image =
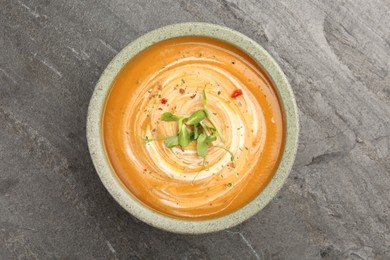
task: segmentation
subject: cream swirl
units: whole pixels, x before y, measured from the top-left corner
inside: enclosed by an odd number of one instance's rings
[[[161,116],[167,109],[174,113],[186,115],[203,108],[201,97],[202,87],[207,86],[206,90],[208,102],[208,108],[216,123],[221,129],[223,136],[223,141],[220,137],[215,143],[225,147],[233,153],[236,161],[235,168],[232,168],[230,154],[224,150],[215,146],[210,146],[206,159],[208,167],[203,167],[203,159],[197,155],[194,144],[182,150],[180,147],[166,148],[163,141],[144,143],[136,142],[140,146],[135,149],[131,147],[134,142],[129,142],[128,153],[134,163],[138,164],[141,170],[144,164],[149,166],[148,171],[152,173],[144,177],[151,185],[156,179],[166,182],[165,189],[154,189],[153,192],[160,201],[173,207],[184,208],[197,208],[207,206],[232,190],[225,188],[231,185],[237,185],[246,180],[245,175],[251,173],[256,163],[252,161],[264,146],[266,131],[263,114],[257,100],[240,80],[221,67],[213,60],[203,58],[201,64],[198,59],[187,58],[178,60],[162,69],[140,84],[140,93],[130,112],[139,110],[135,122],[126,122],[137,137],[160,138],[177,134],[177,122],[161,122]],[[177,183],[184,185],[198,186],[198,194],[208,194],[197,199],[193,195],[193,191],[189,194],[176,192]],[[237,99],[233,99],[229,96],[237,88],[244,90],[245,95]],[[162,97],[167,98],[169,107],[162,105],[160,101]],[[217,187],[218,192],[205,192],[211,191]],[[224,182],[222,191],[220,182]]]

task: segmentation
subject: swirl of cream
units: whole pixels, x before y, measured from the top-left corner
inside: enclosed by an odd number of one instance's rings
[[[254,155],[262,152],[266,135],[265,120],[260,106],[255,97],[237,77],[219,65],[218,60],[206,59],[183,58],[171,63],[155,73],[142,83],[136,101],[128,111],[139,111],[134,122],[125,122],[124,129],[131,129],[137,138],[128,142],[127,151],[129,158],[141,173],[147,164],[149,173],[144,176],[146,184],[161,202],[170,207],[180,209],[185,208],[189,209],[204,208],[214,203],[222,203],[225,195],[229,192],[238,193],[245,188],[246,176],[251,173],[256,163],[253,161]],[[233,169],[231,162],[230,154],[215,145],[210,145],[206,158],[207,166],[203,168],[203,159],[197,156],[195,142],[183,150],[178,147],[166,148],[163,141],[143,142],[140,137],[157,138],[177,135],[177,122],[161,122],[161,114],[168,111],[180,115],[188,115],[199,109],[203,109],[202,98],[202,89],[206,86],[208,109],[216,123],[222,131],[223,139],[219,138],[213,143],[225,147],[234,154],[235,164]],[[245,94],[238,100],[230,98],[230,94],[237,88],[242,89]],[[160,99],[165,97],[168,101],[167,105],[161,105]],[[226,189],[227,184],[234,187]],[[157,185],[163,181],[163,186]]]

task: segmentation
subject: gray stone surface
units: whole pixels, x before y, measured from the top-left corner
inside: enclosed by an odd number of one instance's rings
[[[390,1],[366,0],[226,1],[222,0],[194,1],[127,1],[123,0],[97,1],[0,0],[0,259],[196,259],[390,259],[390,253],[390,65]],[[250,36],[271,53],[288,76],[297,98],[301,119],[300,145],[294,170],[278,197],[253,218],[233,229],[213,234],[198,236],[175,235],[152,228],[134,219],[116,204],[103,187],[93,168],[86,145],[85,128],[88,101],[98,77],[113,56],[130,41],[150,30],[164,25],[186,21],[206,21],[228,26]]]

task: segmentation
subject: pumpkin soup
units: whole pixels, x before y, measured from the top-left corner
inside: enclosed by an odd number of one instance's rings
[[[210,219],[228,214],[244,206],[260,193],[271,179],[278,166],[284,146],[284,128],[283,113],[278,96],[272,83],[260,66],[245,53],[232,45],[212,38],[192,36],[166,40],[152,45],[130,60],[124,67],[113,82],[106,100],[102,123],[104,146],[111,165],[121,183],[142,203],[154,210],[172,217],[187,219]]]

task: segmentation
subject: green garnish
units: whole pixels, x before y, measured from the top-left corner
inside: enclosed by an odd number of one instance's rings
[[[173,121],[177,122],[178,128],[178,134],[175,136],[171,136],[164,138],[155,138],[151,139],[147,137],[142,139],[146,142],[164,140],[164,143],[167,148],[172,148],[180,145],[183,148],[188,146],[192,141],[196,141],[196,149],[197,153],[203,160],[203,168],[206,164],[206,158],[209,146],[211,144],[217,140],[218,135],[223,142],[222,133],[211,116],[207,108],[207,104],[206,87],[204,87],[202,94],[203,109],[195,111],[190,115],[179,116],[167,111],[161,115],[161,120],[166,122]],[[230,154],[233,167],[234,167],[234,156],[228,149],[220,145],[213,145],[224,150]]]
[[[173,136],[165,138],[165,145],[167,148],[171,148],[179,145],[179,140],[178,136]]]
[[[200,134],[197,140],[197,154],[204,159],[205,159],[208,150],[208,146],[206,142],[206,138],[207,138],[205,134],[203,133],[201,134]]]
[[[182,131],[183,122],[183,119],[182,118],[178,120],[178,133],[180,136],[180,132]]]
[[[207,121],[203,120],[201,121],[200,122],[201,126],[204,128],[208,128],[212,131],[214,131],[217,129],[213,126],[215,125],[213,125]]]
[[[206,142],[207,144],[212,142],[215,141],[216,141],[217,137],[214,135],[210,136],[207,136],[206,138]]]
[[[205,93],[206,85],[203,89],[202,93],[203,101],[203,105],[205,110],[207,110],[207,102],[206,91]]]
[[[199,130],[198,125],[194,125],[194,137],[193,135],[194,140],[197,140],[199,135]]]
[[[180,120],[180,117],[169,112],[166,112],[162,114],[161,119],[163,121],[176,121]]]
[[[187,128],[185,124],[182,124],[181,126],[181,130],[179,132],[178,141],[180,145],[180,146],[184,147],[188,146],[191,140],[190,137],[191,137],[190,133]]]
[[[223,142],[223,136],[220,130],[213,119],[208,111],[207,107],[207,103],[206,90],[205,92],[206,87],[205,86],[202,93],[203,99],[204,111],[208,119],[213,125],[221,139]]]
[[[195,112],[188,118],[188,119],[186,123],[188,125],[196,125],[206,117],[206,115],[204,111],[205,110],[199,110]]]
[[[210,131],[212,131],[208,129],[203,120],[200,122],[200,126],[203,128],[201,128],[204,133],[208,136],[211,135]]]

